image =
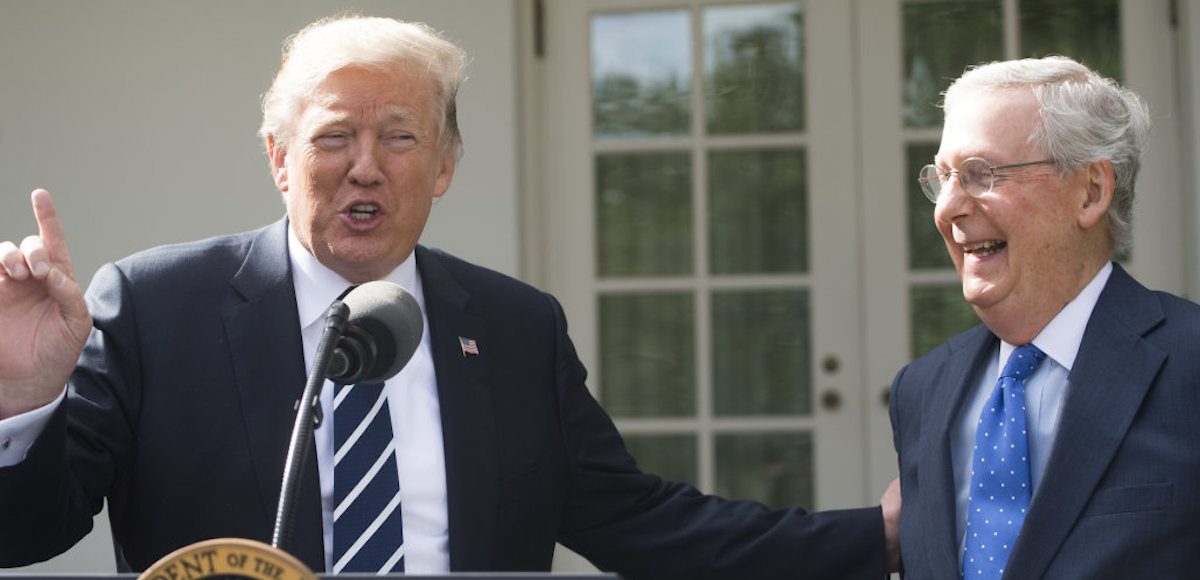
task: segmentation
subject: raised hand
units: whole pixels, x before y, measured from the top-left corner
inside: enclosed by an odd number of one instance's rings
[[[19,246],[9,241],[0,242],[0,419],[35,409],[53,401],[61,392],[75,366],[91,328],[92,321],[74,273],[62,227],[50,194],[43,189],[34,190],[30,198],[40,234],[26,237]]]

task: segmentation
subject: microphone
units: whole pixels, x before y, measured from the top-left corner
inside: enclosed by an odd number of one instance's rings
[[[290,541],[296,496],[315,426],[321,421],[318,398],[326,378],[337,384],[350,384],[362,382],[380,383],[396,375],[411,358],[419,344],[423,333],[423,315],[415,299],[399,285],[384,281],[372,281],[353,288],[344,298],[334,301],[327,312],[324,330],[313,361],[313,365],[300,401],[287,455],[271,546],[286,550]]]
[[[414,298],[398,284],[381,281],[364,283],[350,291],[342,301],[349,308],[348,325],[334,348],[326,375],[335,384],[380,383],[394,376],[405,366],[419,345],[423,332],[423,318],[420,307]]]

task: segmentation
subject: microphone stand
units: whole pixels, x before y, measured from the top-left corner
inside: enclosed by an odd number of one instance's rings
[[[348,324],[349,309],[340,299],[330,306],[326,316],[324,330],[314,357],[313,366],[301,398],[287,454],[271,546],[285,551],[291,542],[295,503],[300,481],[312,442],[314,429],[320,420],[317,410],[318,398],[323,387],[332,353]]]

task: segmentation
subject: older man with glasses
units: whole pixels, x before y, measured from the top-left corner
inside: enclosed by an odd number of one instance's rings
[[[901,517],[902,566],[908,578],[1195,578],[1200,542],[1200,497],[1190,491],[1200,487],[1200,424],[1193,411],[1200,400],[1200,308],[1188,301],[1143,287],[1112,259],[1128,250],[1135,178],[1150,123],[1147,107],[1137,95],[1066,57],[990,63],[967,71],[946,93],[944,132],[934,163],[923,168],[918,181],[934,207],[934,220],[960,277],[964,295],[984,324],[952,338],[903,369],[892,385],[891,416],[900,469],[904,510]]]

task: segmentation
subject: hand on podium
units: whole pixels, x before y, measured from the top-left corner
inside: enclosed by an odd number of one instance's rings
[[[53,401],[60,393],[74,369],[92,326],[92,320],[75,276],[62,228],[52,198],[46,190],[34,190],[31,197],[39,234],[27,237],[18,245],[10,241],[0,242],[0,420],[41,407]]]

